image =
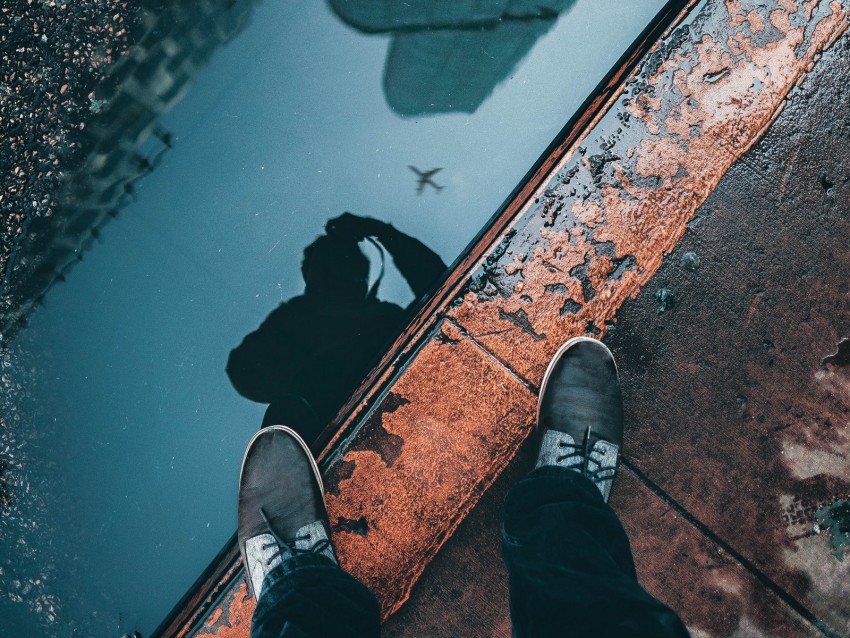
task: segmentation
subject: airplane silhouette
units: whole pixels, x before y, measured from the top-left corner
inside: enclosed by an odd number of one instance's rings
[[[443,190],[444,186],[437,185],[431,178],[438,172],[442,170],[442,167],[440,167],[425,171],[420,170],[414,166],[408,165],[411,170],[418,175],[417,194],[421,195],[426,185],[430,185],[437,191]]]

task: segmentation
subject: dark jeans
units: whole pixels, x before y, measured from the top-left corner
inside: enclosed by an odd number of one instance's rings
[[[536,469],[511,489],[505,500],[503,532],[503,555],[509,573],[511,621],[516,638],[556,636],[560,637],[687,638],[688,632],[676,614],[645,591],[637,581],[628,539],[614,511],[605,503],[595,485],[575,471],[554,467]],[[377,637],[380,633],[379,607],[375,598],[364,585],[320,555],[297,556],[268,575],[253,620],[251,638]]]

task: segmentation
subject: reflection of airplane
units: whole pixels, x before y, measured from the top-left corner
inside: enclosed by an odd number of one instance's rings
[[[421,195],[426,185],[430,184],[437,191],[441,190],[445,187],[437,185],[431,178],[438,172],[443,169],[440,167],[425,171],[422,171],[411,165],[407,166],[415,173],[418,175],[417,195]]]

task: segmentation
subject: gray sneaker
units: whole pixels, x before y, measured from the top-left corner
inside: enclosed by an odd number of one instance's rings
[[[540,446],[536,466],[560,466],[577,471],[594,482],[607,502],[616,472],[618,456],[623,440],[623,414],[621,390],[615,361],[609,349],[599,341],[585,337],[576,337],[568,341],[560,348],[547,368],[540,390],[537,421],[540,438]]]
[[[328,519],[324,501],[322,481],[316,463],[305,442],[290,428],[278,424],[261,429],[249,442],[242,465],[238,502],[238,540],[250,590],[255,599],[259,597],[265,577],[273,569],[289,558],[299,554],[318,553],[337,563],[330,539]]]

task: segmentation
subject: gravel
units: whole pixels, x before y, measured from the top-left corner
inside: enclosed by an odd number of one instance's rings
[[[112,62],[128,51],[133,11],[126,1],[115,0],[6,0],[0,10],[0,190],[0,280],[6,293],[15,248],[34,217],[51,215],[54,211],[62,177],[80,158],[79,134],[99,109],[93,91]]]

